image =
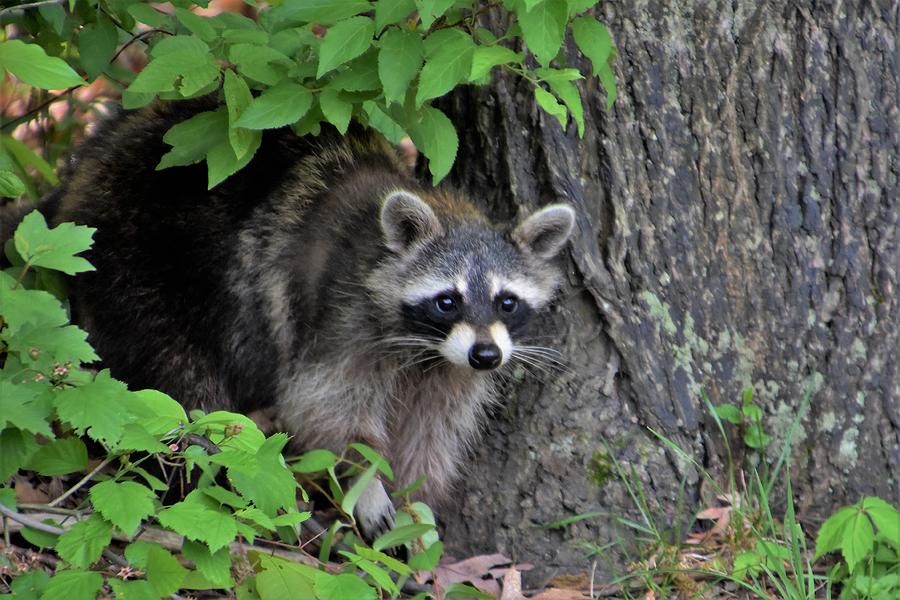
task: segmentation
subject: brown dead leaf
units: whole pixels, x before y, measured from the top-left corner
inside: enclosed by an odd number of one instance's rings
[[[573,589],[549,588],[532,597],[531,600],[585,600],[589,597],[587,592]]]
[[[579,573],[558,575],[550,581],[550,586],[554,588],[573,589],[581,590],[589,587],[591,578],[589,572],[583,572]]]
[[[31,482],[23,478],[16,478],[15,487],[16,499],[18,503],[26,503],[45,504],[50,501],[47,494],[33,486]]]

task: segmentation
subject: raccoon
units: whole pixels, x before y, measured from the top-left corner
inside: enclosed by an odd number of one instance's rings
[[[494,227],[463,195],[449,189],[431,189],[416,182],[393,148],[380,136],[357,128],[344,136],[330,129],[315,137],[298,137],[287,129],[266,132],[257,155],[245,169],[209,191],[203,165],[154,169],[168,147],[161,138],[171,126],[210,106],[200,102],[160,103],[122,114],[102,125],[75,156],[51,202],[56,208],[55,222],[72,221],[98,228],[89,258],[97,270],[71,280],[73,316],[85,329],[107,368],[134,388],[151,387],[167,392],[189,408],[248,412],[269,407],[298,450],[320,447],[339,452],[352,442],[364,442],[382,453],[394,468],[398,487],[428,475],[421,494],[432,502],[446,495],[494,397],[495,373],[527,353],[520,341],[533,314],[548,305],[562,280],[553,259],[565,245],[575,222],[572,208],[558,203],[539,210],[510,230]],[[373,536],[392,525],[394,509],[381,480],[371,482],[356,506],[356,517],[366,535]]]

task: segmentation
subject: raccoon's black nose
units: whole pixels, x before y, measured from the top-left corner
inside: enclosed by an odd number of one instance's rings
[[[496,367],[500,364],[502,357],[499,347],[492,343],[476,343],[471,347],[468,358],[472,368],[483,370],[492,369]]]

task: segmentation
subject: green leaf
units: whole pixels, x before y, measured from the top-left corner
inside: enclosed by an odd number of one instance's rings
[[[332,89],[324,89],[319,96],[320,107],[325,118],[340,131],[341,134],[346,134],[352,114],[353,107],[352,103],[342,98],[339,91]]]
[[[494,596],[469,585],[457,582],[450,585],[444,590],[444,595],[443,597],[449,600],[454,598],[484,600],[493,600]]]
[[[97,12],[97,22],[85,24],[78,37],[79,42],[78,46],[80,63],[92,81],[107,68],[116,49],[118,38],[117,28],[105,14]]]
[[[410,568],[421,571],[429,571],[435,568],[438,564],[443,552],[443,542],[435,542],[429,546],[422,552],[413,555],[408,562]]]
[[[125,384],[110,377],[109,370],[104,370],[97,374],[92,382],[82,386],[66,389],[57,395],[54,405],[61,420],[69,423],[81,435],[85,433],[90,437],[111,447],[115,446],[123,434],[124,425],[132,419],[131,415],[121,410],[109,410],[119,404],[121,399],[129,394]]]
[[[210,19],[196,14],[182,7],[176,7],[175,12],[176,18],[187,28],[202,40],[208,43],[214,41],[217,36],[216,31],[212,24]]]
[[[212,554],[205,545],[196,543],[186,539],[182,548],[182,553],[186,559],[194,562],[197,568],[211,583],[220,588],[231,588],[234,584],[230,573],[232,561],[228,548],[223,548]]]
[[[733,576],[739,580],[744,580],[748,573],[754,576],[758,575],[763,562],[762,557],[754,551],[745,551],[735,557],[733,563],[732,572]]]
[[[539,87],[535,87],[535,98],[542,109],[552,116],[556,117],[564,130],[567,122],[568,113],[565,107],[557,102],[556,98],[550,93]]]
[[[761,409],[757,406],[753,404],[743,404],[741,408],[742,413],[749,421],[757,423],[763,420],[763,413]]]
[[[593,17],[586,16],[575,19],[572,24],[572,32],[576,43],[583,54],[591,60],[594,75],[598,76],[607,92],[607,109],[611,108],[617,95],[615,78],[610,65],[615,56],[615,51],[611,37],[605,25]]]
[[[405,130],[384,111],[384,107],[373,101],[363,101],[363,108],[368,118],[368,126],[372,127],[383,135],[392,143],[396,145],[400,143],[407,135]]]
[[[375,591],[356,575],[346,573],[337,575],[324,572],[316,573],[315,586],[316,597],[320,600],[343,600],[347,599],[360,600],[374,600],[376,596]]]
[[[380,0],[376,3],[375,12],[375,25],[376,33],[380,33],[386,25],[403,21],[410,17],[412,13],[417,9],[414,0]]]
[[[471,81],[479,80],[487,76],[495,66],[512,63],[521,62],[523,59],[522,55],[500,45],[492,46],[478,46],[474,51],[472,62],[472,67],[468,79]]]
[[[35,402],[42,388],[31,385],[14,383],[8,379],[0,379],[0,432],[10,425],[18,428],[18,429],[41,434],[49,438],[54,437],[48,421],[50,414],[41,403]]]
[[[572,81],[584,78],[576,69],[562,69],[540,68],[534,72],[544,81],[548,83],[551,89],[564,103],[578,126],[579,137],[583,137],[585,124],[584,119],[584,112],[580,94]]]
[[[719,418],[735,425],[740,425],[743,421],[740,410],[736,406],[728,404],[715,406],[715,413]]]
[[[316,449],[303,454],[298,461],[291,466],[292,470],[299,473],[312,473],[324,471],[338,463],[338,457],[331,451],[324,449]]]
[[[359,555],[364,558],[372,561],[379,562],[401,575],[407,575],[411,574],[411,570],[409,566],[390,556],[379,551],[364,547],[365,546],[354,545],[354,551]]]
[[[61,327],[45,326],[27,327],[9,341],[9,351],[18,352],[24,364],[34,366],[36,370],[40,370],[41,360],[46,354],[52,357],[54,362],[62,364],[69,362],[77,364],[83,362],[92,362],[100,359],[87,342],[87,332],[74,325]],[[38,358],[34,359],[32,355],[35,351],[39,352]]]
[[[147,553],[145,567],[147,580],[155,591],[158,597],[170,596],[180,589],[181,585],[188,573],[188,572],[171,553],[158,545],[152,544]]]
[[[562,43],[568,18],[566,0],[545,0],[529,11],[518,10],[517,18],[522,29],[523,37],[527,46],[542,65],[549,66],[550,61],[556,57]]]
[[[48,56],[38,44],[27,44],[19,40],[7,40],[0,43],[0,65],[20,80],[33,86],[45,89],[61,89],[84,84],[84,82],[70,66],[62,58]]]
[[[399,527],[398,527],[378,537],[372,544],[372,548],[379,551],[413,541],[414,540],[435,529],[433,525],[427,524],[413,524]]]
[[[99,511],[102,516],[129,536],[133,535],[144,518],[154,513],[155,494],[145,486],[134,482],[117,482],[110,480],[95,484],[90,490],[90,497],[95,509]]]
[[[408,87],[422,67],[424,54],[424,46],[420,33],[395,29],[391,29],[382,36],[380,50],[378,56],[378,70],[380,79],[383,85],[385,101],[389,104],[396,101],[401,101],[405,98]]]
[[[169,25],[170,21],[168,16],[160,11],[148,5],[140,3],[135,3],[128,6],[127,11],[133,18],[142,23],[155,27],[162,28]]]
[[[12,289],[16,284],[15,279],[5,272],[0,271],[0,304],[6,329],[3,333],[3,338],[10,339],[16,336],[28,326],[37,327],[54,327],[64,325],[68,320],[68,316],[57,298],[48,292],[37,290],[30,290],[19,287]]]
[[[215,61],[208,45],[198,38],[190,36],[179,35],[164,39],[155,45],[151,53],[152,59],[129,86],[127,91],[140,93],[178,91],[182,97],[187,97],[196,94],[215,81],[219,75],[219,67]]]
[[[235,125],[251,129],[265,129],[281,127],[296,122],[311,108],[313,98],[310,90],[303,86],[292,82],[283,82],[267,90],[253,100],[240,117]]]
[[[855,507],[852,514],[845,527],[841,550],[851,574],[867,555],[873,551],[874,543],[874,532],[871,521],[865,513]]]
[[[374,466],[390,480],[393,481],[394,475],[392,470],[387,460],[380,454],[368,445],[354,442],[349,444],[348,448],[352,449],[360,453],[370,464]]]
[[[0,136],[0,144],[9,154],[22,169],[33,168],[52,185],[58,185],[59,181],[55,173],[55,169],[41,156],[21,141],[16,139],[9,135]]]
[[[20,534],[31,544],[40,548],[54,548],[58,540],[59,536],[55,534],[27,527],[23,527]],[[59,523],[51,519],[42,519],[42,523],[48,524],[59,528]]]
[[[0,196],[12,198],[16,198],[22,195],[27,191],[25,185],[22,181],[14,172],[4,170],[0,172]]]
[[[157,170],[173,166],[183,166],[195,163],[203,159],[213,147],[227,140],[228,122],[228,112],[224,106],[219,109],[200,113],[170,128],[163,137],[163,141],[174,148],[161,157]]]
[[[108,583],[111,587],[117,599],[138,600],[159,600],[160,596],[149,582],[145,580],[133,580],[127,581],[114,578],[109,578]]]
[[[234,518],[222,512],[212,510],[196,502],[182,501],[161,511],[158,515],[160,523],[192,540],[206,542],[211,552],[215,552],[231,543],[236,536],[237,530]]]
[[[374,477],[377,472],[377,466],[372,465],[364,473],[357,478],[351,487],[346,493],[341,503],[341,508],[347,515],[352,515],[357,501]]]
[[[92,238],[96,229],[67,222],[49,230],[42,214],[37,211],[32,211],[21,222],[14,235],[16,249],[24,260],[32,265],[61,271],[69,275],[95,269],[83,258],[74,255],[91,248]]]
[[[900,512],[892,506],[883,500],[877,497],[866,497],[862,502],[862,506],[872,520],[879,531],[882,534],[895,546],[900,548]]]
[[[28,462],[31,457],[38,449],[38,445],[33,435],[15,428],[8,428],[0,431],[0,481],[6,481]]]
[[[119,399],[120,405],[126,408],[128,413],[137,420],[142,428],[152,435],[158,436],[177,429],[182,425],[188,422],[188,418],[182,406],[170,397],[162,392],[155,390],[141,390],[134,392],[129,392],[127,396]]]
[[[419,13],[423,28],[427,29],[453,5],[454,0],[416,0],[416,5],[419,9]]]
[[[761,425],[757,424],[753,424],[748,427],[743,436],[744,443],[750,448],[759,449],[765,448],[770,443],[771,439],[764,431]]]
[[[98,515],[94,514],[86,519],[75,524],[59,538],[56,547],[56,551],[63,560],[78,567],[87,568],[100,557],[103,550],[111,542],[112,526]]]
[[[208,190],[212,188],[248,164],[252,159],[261,144],[262,135],[260,131],[251,131],[250,144],[240,160],[236,155],[229,141],[222,142],[210,150],[207,156],[208,178]]]
[[[29,469],[34,470],[43,475],[50,476],[57,476],[84,470],[87,466],[88,459],[86,445],[78,438],[71,437],[57,439],[42,446],[34,453],[28,463]]]
[[[303,0],[299,2],[286,2],[277,14],[278,20],[311,23],[330,24],[370,11],[372,7],[371,3],[363,0]]]
[[[324,74],[364,53],[371,46],[374,33],[374,22],[369,17],[355,16],[337,23],[328,30],[319,51],[319,60],[316,78],[321,78]]]
[[[260,563],[263,569],[256,577],[256,584],[260,597],[266,600],[315,600],[316,596],[314,592],[310,574],[299,565],[271,557],[260,555]]]
[[[377,51],[373,48],[347,65],[347,67],[336,74],[329,84],[329,88],[351,92],[380,90],[382,85],[378,74]]]
[[[275,434],[266,440],[256,453],[254,462],[256,468],[249,469],[239,466],[229,468],[228,474],[235,488],[243,496],[253,501],[256,506],[273,518],[279,509],[295,510],[296,506],[295,492],[297,487],[293,474],[287,468],[281,455],[281,451],[289,439],[285,434]]]
[[[58,570],[48,583],[42,600],[95,600],[103,584],[103,576],[98,572],[71,570]]]
[[[817,559],[825,554],[841,548],[845,536],[845,532],[854,516],[857,511],[855,507],[844,507],[829,517],[822,525],[817,533],[815,558]]]
[[[218,486],[211,486],[209,487],[202,488],[203,493],[213,499],[221,505],[226,505],[236,509],[242,509],[248,507],[248,502],[233,492],[230,491]]]
[[[240,43],[232,46],[229,50],[229,60],[237,65],[238,71],[246,77],[267,85],[274,85],[280,83],[284,78],[288,68],[292,63],[288,57],[274,48],[246,43]]]
[[[449,119],[438,109],[431,107],[426,107],[422,112],[422,119],[409,129],[409,134],[416,146],[429,160],[429,168],[433,177],[434,186],[449,173],[455,159],[458,147],[458,139],[455,129]]]
[[[235,154],[238,159],[243,158],[255,143],[254,139],[258,140],[259,133],[235,126],[240,116],[251,102],[253,98],[249,88],[244,79],[236,75],[231,69],[225,71],[223,91],[225,96],[229,122],[228,139]]]
[[[427,100],[444,95],[461,82],[467,80],[471,72],[475,46],[470,36],[457,29],[442,29],[429,36],[425,41],[426,61],[419,77],[419,86],[416,96],[416,105],[420,106]]]
[[[37,600],[41,598],[47,587],[50,578],[48,574],[38,569],[25,572],[25,573],[16,577],[10,585],[13,595],[16,600]]]

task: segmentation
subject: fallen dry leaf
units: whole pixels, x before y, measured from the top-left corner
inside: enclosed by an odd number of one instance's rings
[[[502,592],[500,596],[500,600],[525,600],[525,596],[522,594],[521,579],[521,573],[514,566],[507,569],[502,581]]]

